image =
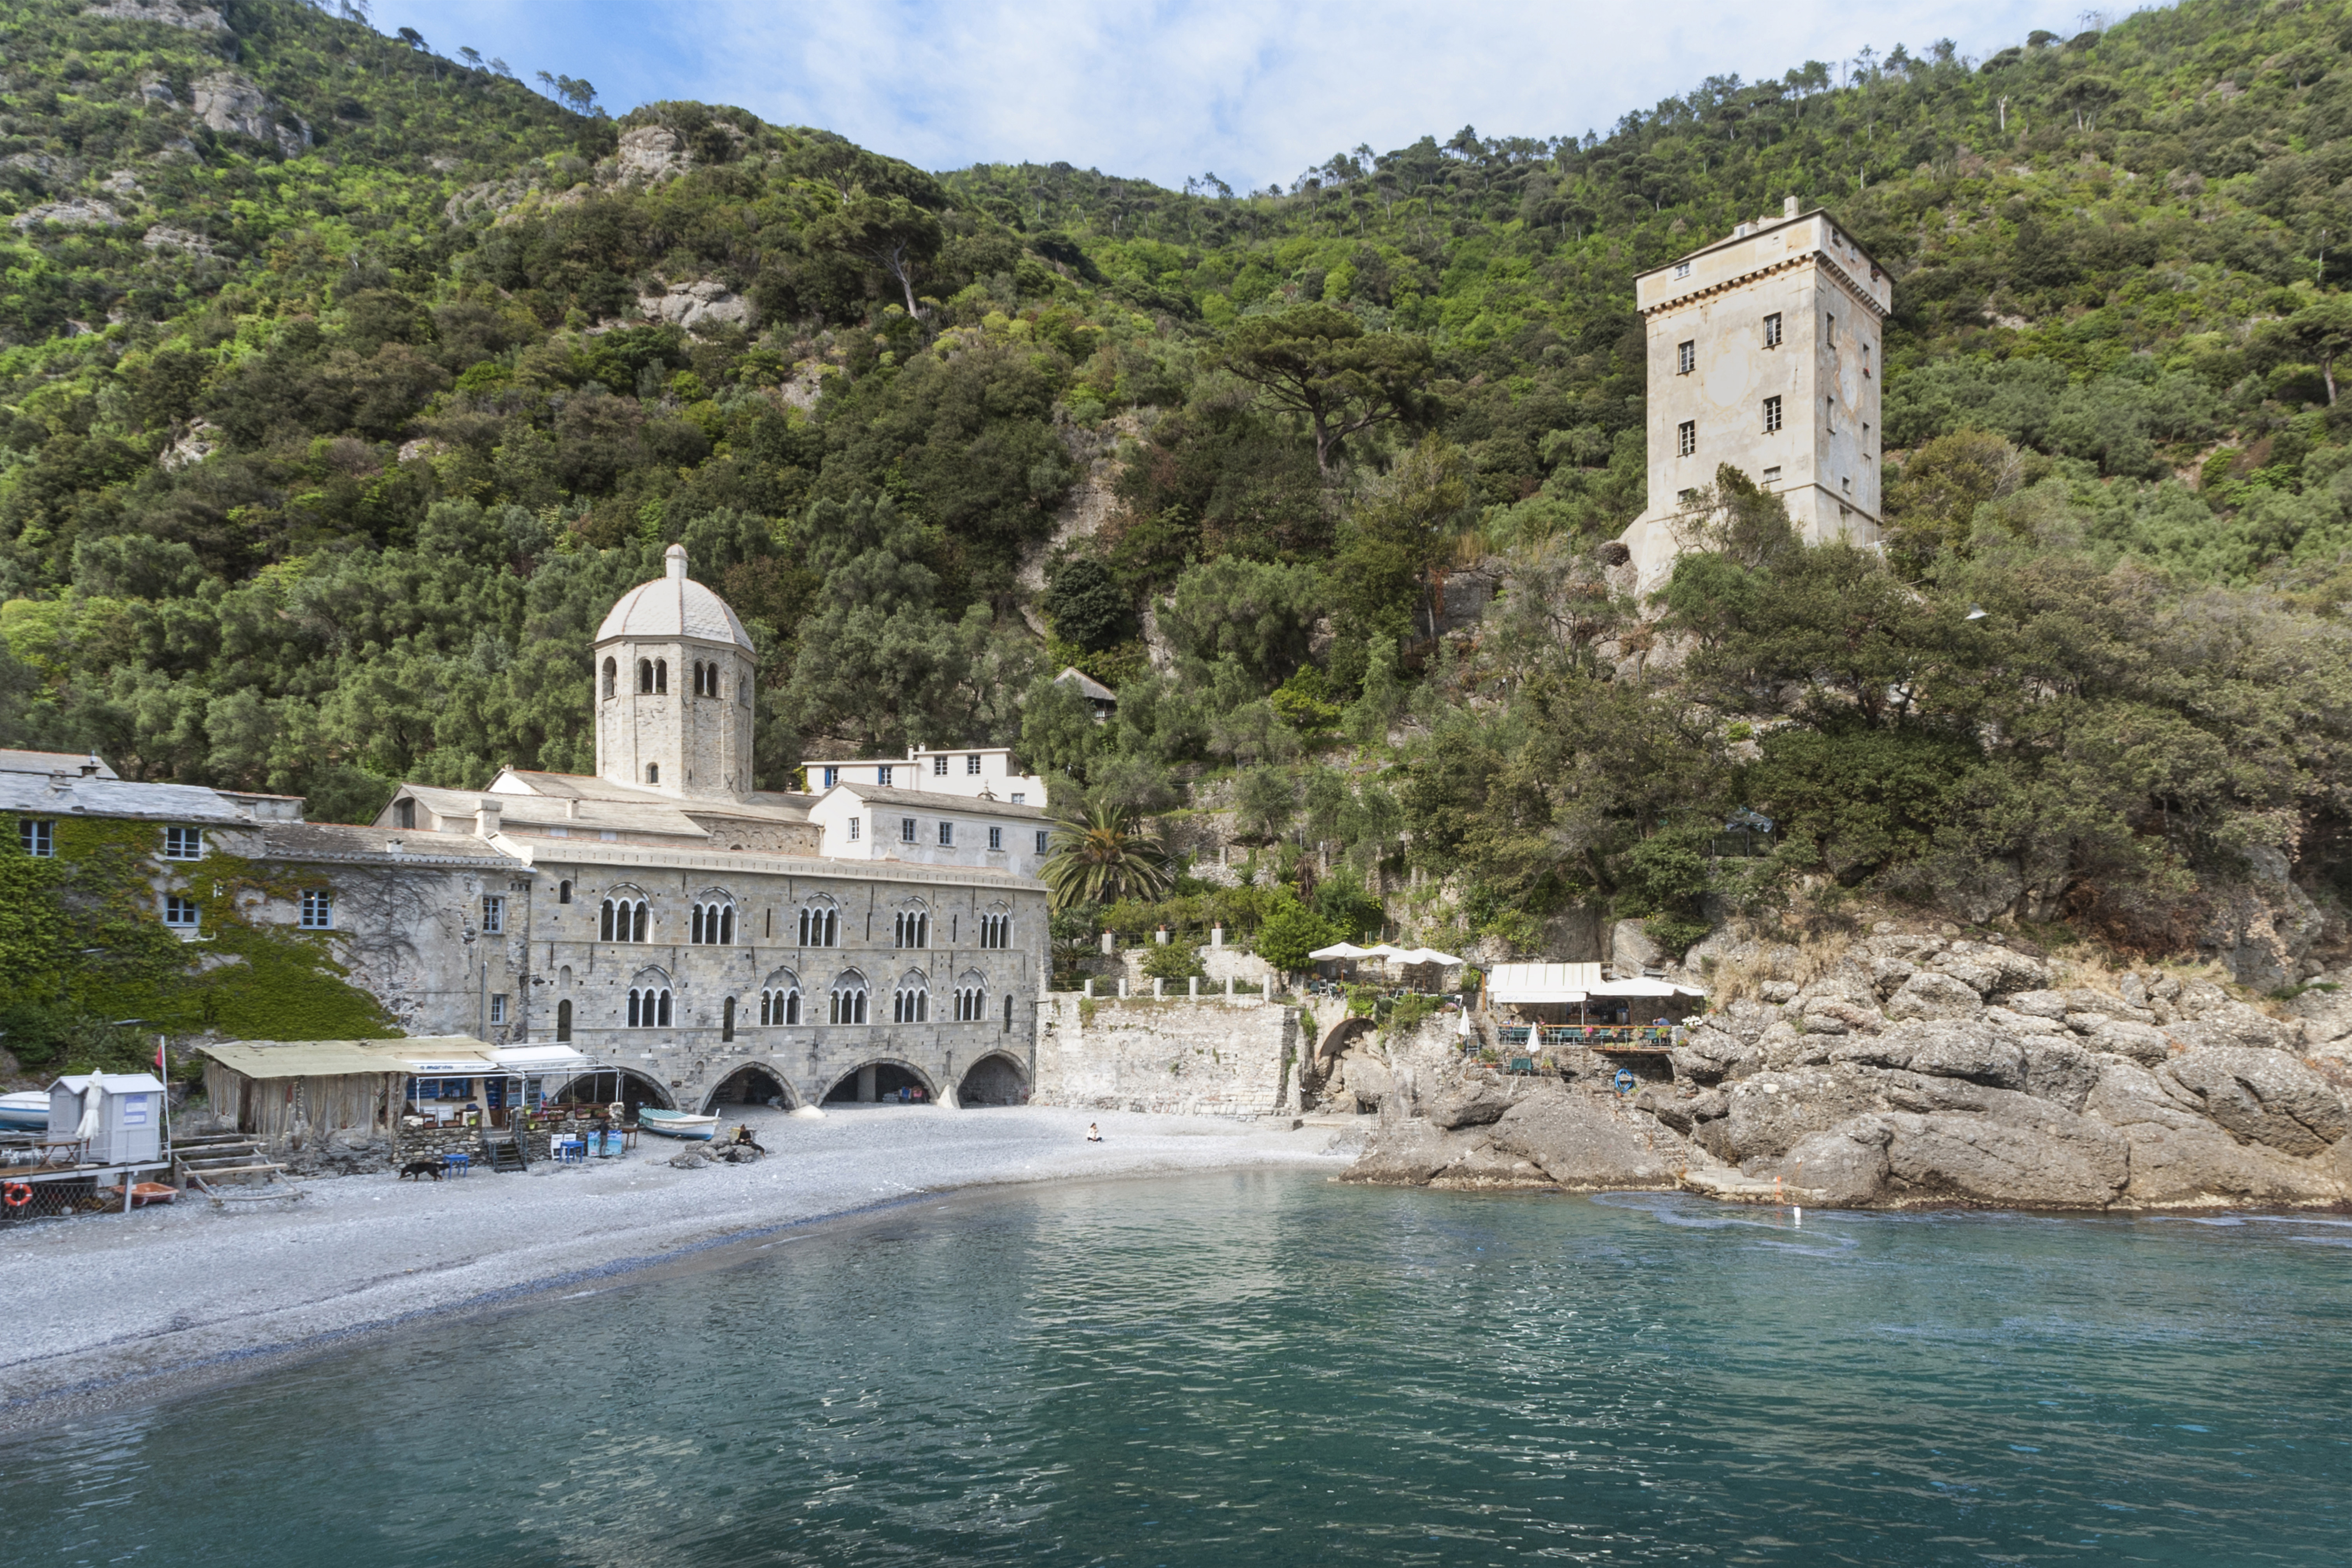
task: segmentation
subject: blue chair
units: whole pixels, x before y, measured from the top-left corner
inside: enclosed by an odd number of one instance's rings
[[[468,1153],[461,1152],[448,1152],[442,1155],[445,1174],[453,1177],[465,1177],[469,1173],[470,1157]]]

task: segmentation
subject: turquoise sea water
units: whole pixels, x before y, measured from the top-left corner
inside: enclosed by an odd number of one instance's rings
[[[1729,1210],[1675,1197],[1499,1198],[1340,1187],[1307,1175],[1223,1174],[933,1199],[848,1225],[777,1237],[736,1262],[383,1336],[245,1383],[7,1445],[0,1471],[0,1563],[49,1564],[918,1564],[2347,1563],[2352,1552],[2352,1221],[1816,1215]]]

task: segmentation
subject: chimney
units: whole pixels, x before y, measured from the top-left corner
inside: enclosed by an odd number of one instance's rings
[[[1799,216],[1799,206],[1798,198],[1793,195],[1784,197],[1782,214],[1783,219],[1793,219]]]
[[[666,576],[672,580],[684,580],[688,574],[688,555],[683,544],[673,544],[668,547],[665,553]]]
[[[580,800],[576,797],[567,797],[565,804],[565,815],[568,819],[578,819]]]
[[[81,777],[94,777],[101,770],[102,764],[93,750],[85,762],[80,765],[79,771]]]
[[[484,797],[478,804],[476,815],[476,832],[478,837],[487,840],[501,832],[502,803]]]

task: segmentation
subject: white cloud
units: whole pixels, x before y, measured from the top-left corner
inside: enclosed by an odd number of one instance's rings
[[[508,57],[526,78],[542,66],[596,79],[613,108],[660,96],[739,103],[773,121],[818,125],[935,170],[982,161],[1065,161],[1171,184],[1212,169],[1239,187],[1283,180],[1360,141],[1383,150],[1472,124],[1484,135],[1606,132],[1620,116],[1719,74],[1775,78],[1810,58],[1833,61],[1901,41],[1916,52],[1947,35],[1975,55],[2020,40],[2031,26],[2074,24],[2021,1],[1896,0],[1865,10],[1820,0],[1780,0],[1769,7],[1710,1],[1667,11],[1501,0],[1408,5],[1396,0],[1294,0],[1281,6],[1229,0],[1162,0],[1114,8],[1066,0],[874,0],[866,5],[778,6],[772,0],[696,0],[695,4],[526,5],[512,0],[420,0],[378,6],[379,26],[417,25],[439,48],[465,42]]]

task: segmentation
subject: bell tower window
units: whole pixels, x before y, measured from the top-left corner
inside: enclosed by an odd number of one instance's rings
[[[603,697],[609,699],[616,695],[617,665],[614,659],[609,657],[603,663]]]
[[[659,771],[657,763],[647,763],[646,768],[646,783],[650,785],[659,784]]]
[[[646,659],[640,659],[637,666],[638,675],[637,691],[641,694],[651,694],[654,689],[653,682],[654,678],[652,661]]]

